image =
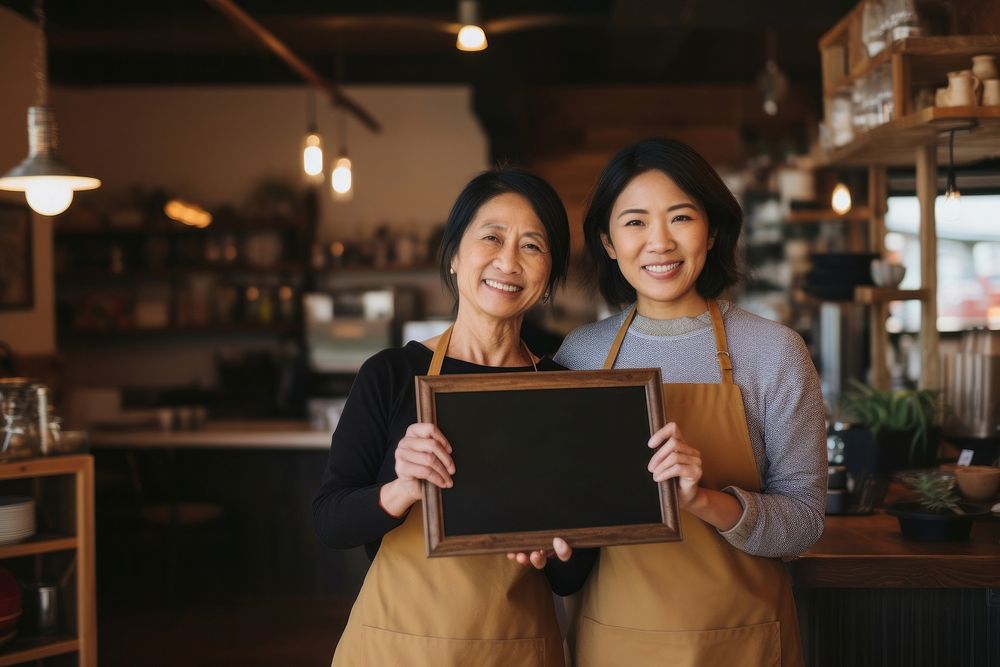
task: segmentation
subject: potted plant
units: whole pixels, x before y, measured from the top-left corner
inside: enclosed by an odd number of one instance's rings
[[[880,472],[889,472],[908,467],[925,467],[935,464],[937,438],[933,437],[933,421],[937,405],[938,392],[934,390],[881,390],[853,380],[850,389],[844,396],[842,401],[845,411],[853,415],[859,425],[871,431],[880,450],[877,456]]]
[[[944,474],[931,472],[899,476],[903,481],[910,486],[917,496],[917,500],[892,503],[885,508],[887,512],[897,517],[904,538],[923,541],[952,541],[968,539],[973,519],[987,513],[988,509],[976,504],[960,502],[954,490],[954,477]]]

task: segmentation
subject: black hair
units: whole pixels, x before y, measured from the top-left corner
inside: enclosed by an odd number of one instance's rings
[[[439,269],[442,281],[457,302],[458,296],[457,286],[450,273],[451,264],[466,230],[478,211],[485,203],[502,194],[511,193],[521,195],[529,202],[545,229],[551,260],[551,270],[547,286],[550,291],[564,281],[568,268],[570,237],[567,215],[561,200],[551,185],[536,175],[518,167],[499,167],[479,174],[468,183],[458,196],[449,214],[439,248]]]
[[[741,276],[737,258],[737,245],[742,226],[743,210],[717,173],[704,158],[687,144],[673,139],[651,138],[626,147],[613,156],[600,175],[593,191],[583,225],[588,258],[593,266],[593,279],[602,295],[610,305],[618,306],[635,301],[636,289],[623,277],[617,262],[608,255],[601,238],[602,234],[609,236],[610,217],[615,202],[621,193],[635,177],[652,170],[658,170],[672,179],[680,189],[698,201],[705,212],[709,226],[709,237],[715,240],[707,255],[706,262],[694,286],[703,298],[716,298],[722,291],[738,282]]]

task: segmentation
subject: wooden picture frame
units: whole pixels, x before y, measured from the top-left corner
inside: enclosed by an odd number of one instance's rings
[[[34,306],[33,257],[31,215],[30,209],[25,205],[7,201],[0,201],[0,310],[31,310]]]
[[[418,421],[437,424],[451,444],[456,468],[453,488],[443,489],[423,481],[423,513],[427,553],[430,557],[550,549],[553,537],[564,537],[574,548],[681,540],[675,479],[656,484],[645,466],[653,453],[647,445],[649,437],[665,424],[659,369],[441,375],[416,377]]]

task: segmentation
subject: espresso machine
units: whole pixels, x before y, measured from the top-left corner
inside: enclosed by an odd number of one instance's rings
[[[958,448],[973,451],[972,463],[976,465],[992,465],[1000,456],[1000,331],[978,329],[964,332],[960,340],[959,352],[942,355],[944,416],[942,434]]]

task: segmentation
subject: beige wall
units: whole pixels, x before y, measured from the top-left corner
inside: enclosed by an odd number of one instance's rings
[[[34,66],[37,34],[34,24],[8,9],[0,7],[0,106],[0,174],[4,173],[23,159],[27,155],[26,108],[33,103],[35,94]],[[34,306],[31,310],[0,311],[0,338],[10,344],[17,355],[43,355],[55,352],[53,294],[52,241],[52,219],[33,215]],[[5,201],[25,202],[22,194],[0,192],[0,197]]]
[[[119,192],[133,184],[159,187],[210,206],[244,203],[255,185],[262,177],[275,176],[300,184],[300,146],[306,126],[307,93],[303,86],[263,87],[59,89],[53,92],[66,156],[104,180],[103,197]],[[488,165],[488,144],[471,108],[471,88],[460,86],[347,88],[347,91],[381,122],[383,132],[375,134],[348,118],[348,149],[354,165],[356,190],[354,201],[337,204],[322,196],[320,239],[367,237],[379,222],[406,229],[425,229],[445,219],[453,199],[467,180]],[[319,101],[318,122],[328,157],[337,143],[338,116],[327,104]]]

